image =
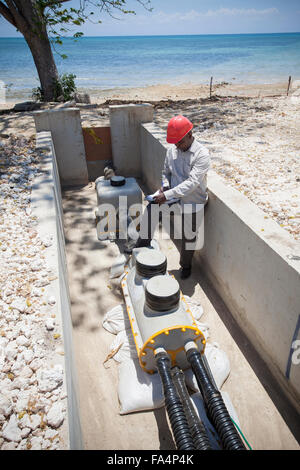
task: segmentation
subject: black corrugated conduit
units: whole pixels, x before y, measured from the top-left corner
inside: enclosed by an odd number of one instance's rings
[[[246,450],[242,440],[235,427],[224,403],[220,392],[210,378],[211,370],[209,374],[207,371],[208,364],[205,366],[200,353],[196,348],[187,349],[187,358],[190,363],[206,406],[208,410],[209,416],[220,438],[224,449],[227,450]]]
[[[191,401],[185,382],[185,378],[184,374],[181,369],[177,365],[171,369],[171,371],[177,391],[182,403],[189,427],[195,446],[196,450],[212,450],[212,449],[206,430],[195,409]]]
[[[194,450],[195,446],[192,438],[182,404],[171,375],[171,362],[169,357],[166,352],[160,352],[155,356],[156,364],[162,382],[165,400],[165,404],[172,430],[176,446],[178,450]]]

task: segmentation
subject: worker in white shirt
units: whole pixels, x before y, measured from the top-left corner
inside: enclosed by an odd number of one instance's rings
[[[162,173],[162,185],[158,194],[153,197],[153,202],[147,206],[147,212],[141,220],[141,229],[143,222],[143,218],[147,218],[147,223],[148,229],[146,237],[143,238],[140,236],[134,245],[129,243],[124,252],[131,252],[133,247],[149,246],[155,230],[151,215],[153,204],[157,204],[161,205],[168,202],[178,201],[182,214],[182,234],[180,258],[181,272],[181,278],[184,279],[190,276],[191,272],[191,267],[194,249],[186,248],[192,244],[190,243],[196,240],[196,236],[192,239],[187,240],[184,228],[186,224],[190,224],[191,233],[197,233],[197,216],[200,207],[206,204],[208,198],[207,193],[207,184],[206,180],[210,162],[209,153],[207,149],[195,139],[192,133],[193,125],[186,117],[180,115],[174,117],[169,121],[167,131],[167,142],[173,145],[167,151],[164,166]]]

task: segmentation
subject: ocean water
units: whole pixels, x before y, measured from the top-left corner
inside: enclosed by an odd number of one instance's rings
[[[59,73],[75,73],[77,87],[93,89],[109,89],[127,87],[138,87],[157,84],[209,83],[210,77],[214,76],[214,82],[230,82],[234,79],[236,83],[267,83],[287,81],[289,75],[300,80],[300,33],[279,33],[273,34],[212,35],[160,36],[104,37],[84,37],[75,42],[70,37],[64,40],[63,46],[56,46],[60,52],[67,55],[67,60],[54,53]],[[28,91],[39,85],[38,77],[30,51],[23,38],[0,38],[0,80],[11,87],[11,91],[23,90]]]

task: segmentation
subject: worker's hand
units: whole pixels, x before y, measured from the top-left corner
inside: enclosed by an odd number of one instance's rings
[[[166,198],[163,192],[159,192],[159,194],[158,195],[154,197],[154,202],[160,205],[164,203],[165,201],[166,203]]]

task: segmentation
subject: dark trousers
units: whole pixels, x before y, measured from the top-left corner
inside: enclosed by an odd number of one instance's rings
[[[196,243],[197,234],[191,237],[187,232],[186,228],[188,224],[190,225],[189,229],[196,233],[197,225],[197,220],[196,213],[192,213],[186,214],[182,212],[179,216],[181,225],[180,230],[180,240],[181,244],[180,251],[180,266],[183,268],[190,268],[195,249],[190,246]],[[162,211],[162,204],[158,209],[158,205],[154,203],[149,203],[141,219],[141,228],[138,240],[137,239],[136,247],[149,246],[152,239],[159,219],[153,214],[154,210],[156,211],[156,216],[159,208],[160,214],[158,215],[163,216]],[[176,229],[174,233],[174,214],[171,212],[170,231],[169,233],[170,237],[179,238],[175,237]],[[177,215],[178,213],[178,204],[177,206]]]

